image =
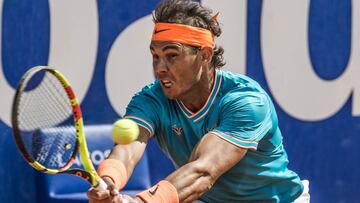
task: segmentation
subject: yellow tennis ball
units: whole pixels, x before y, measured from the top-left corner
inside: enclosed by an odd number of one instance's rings
[[[112,133],[112,137],[115,143],[120,144],[128,144],[136,140],[139,134],[139,128],[137,124],[133,121],[129,119],[119,119],[113,124]]]

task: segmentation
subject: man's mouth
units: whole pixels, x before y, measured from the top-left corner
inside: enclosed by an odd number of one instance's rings
[[[163,86],[167,88],[169,88],[174,84],[169,80],[160,80],[160,81],[162,85]]]

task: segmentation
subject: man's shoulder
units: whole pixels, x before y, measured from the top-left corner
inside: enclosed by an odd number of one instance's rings
[[[230,72],[232,71],[221,70],[224,82],[224,83],[234,87],[253,86],[260,87],[259,83],[250,77],[249,76],[238,73]]]
[[[249,94],[264,94],[265,92],[260,85],[256,81],[249,77],[248,76],[228,71],[222,71],[223,84],[221,90],[223,96],[230,96],[236,94],[240,94],[244,95]]]
[[[271,99],[263,88],[254,80],[247,76],[241,74],[233,73],[229,71],[222,71],[223,79],[223,84],[221,90],[221,96],[220,105],[235,104],[242,106],[246,104],[251,104],[255,105],[264,102],[268,104],[272,103]]]

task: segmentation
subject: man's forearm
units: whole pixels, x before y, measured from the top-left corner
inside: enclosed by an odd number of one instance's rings
[[[142,154],[143,155],[146,144],[144,143],[137,142],[133,142],[133,143],[126,145],[118,145],[114,146],[111,152],[108,157],[108,158],[120,160],[124,165],[125,166],[127,171],[128,177],[130,177],[136,165],[141,158]]]
[[[173,184],[178,192],[180,202],[191,202],[198,199],[199,197],[210,189],[216,180],[217,177],[211,176],[211,169],[207,167],[199,161],[193,161],[181,167],[167,177],[166,180]]]

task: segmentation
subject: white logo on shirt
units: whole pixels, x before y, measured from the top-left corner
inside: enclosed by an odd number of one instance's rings
[[[183,130],[183,128],[181,127],[177,127],[175,123],[172,127],[172,130],[179,136],[182,134]]]

